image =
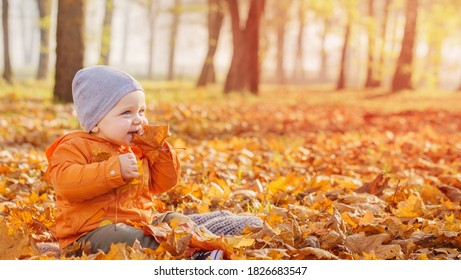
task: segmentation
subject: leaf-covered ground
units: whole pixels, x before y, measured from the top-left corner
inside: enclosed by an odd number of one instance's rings
[[[151,123],[169,123],[174,136],[169,140],[178,150],[183,166],[180,185],[168,193],[160,195],[156,204],[159,211],[176,211],[188,214],[220,210],[257,215],[265,221],[263,227],[235,237],[189,236],[182,232],[183,228],[156,228],[156,233],[165,236],[165,241],[156,251],[117,245],[107,254],[87,255],[81,258],[98,259],[184,259],[184,246],[190,244],[223,248],[234,259],[461,259],[461,174],[461,110],[440,106],[433,109],[388,104],[386,98],[378,96],[374,107],[363,103],[328,101],[331,96],[319,97],[313,102],[310,95],[293,95],[289,92],[265,98],[243,97],[200,100],[202,93],[196,91],[196,97],[166,102],[151,101],[148,109]],[[24,98],[19,94],[10,94],[0,98],[0,259],[54,259],[54,252],[43,252],[43,242],[54,242],[49,230],[54,224],[54,190],[41,178],[47,165],[43,151],[48,144],[61,134],[78,128],[70,105],[53,105],[41,99]]]

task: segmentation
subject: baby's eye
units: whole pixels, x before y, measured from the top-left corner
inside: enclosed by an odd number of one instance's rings
[[[145,112],[144,108],[143,110],[142,108],[139,112],[140,114],[144,114]]]
[[[131,111],[127,110],[128,111],[125,111],[121,114],[123,115],[127,115],[131,114]]]

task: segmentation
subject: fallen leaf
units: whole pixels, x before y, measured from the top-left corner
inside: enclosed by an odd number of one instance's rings
[[[329,252],[329,251],[317,248],[307,247],[309,248],[302,248],[298,250],[294,251],[288,251],[288,253],[292,255],[294,260],[335,260],[339,259],[338,257]]]
[[[366,183],[362,186],[356,189],[355,192],[360,193],[367,192],[371,194],[379,196],[383,193],[384,189],[388,188],[388,183],[390,179],[389,178],[385,178],[383,173],[378,174],[373,181]]]
[[[456,202],[460,202],[461,200],[461,190],[458,189],[450,186],[437,186],[439,190],[443,192],[451,201]]]
[[[419,196],[415,194],[411,194],[405,201],[398,202],[397,209],[392,209],[392,213],[397,217],[402,218],[415,218],[419,217],[424,216],[425,208],[425,206],[423,202]]]
[[[361,254],[362,252],[369,253],[373,251],[376,252],[382,244],[384,242],[390,240],[390,236],[387,234],[379,234],[375,235],[367,236],[362,232],[360,233],[348,236],[347,237],[344,245],[348,248],[354,253]]]
[[[36,255],[40,254],[40,250],[30,236],[26,233],[18,230],[11,232],[8,226],[4,220],[0,220],[0,259],[5,260],[10,260],[19,259]]]
[[[133,142],[143,151],[155,151],[161,148],[164,140],[171,136],[168,125],[161,125],[157,126],[153,125],[144,125],[143,127],[144,133],[141,135],[135,133],[133,137]]]

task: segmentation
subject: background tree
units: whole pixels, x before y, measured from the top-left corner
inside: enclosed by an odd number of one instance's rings
[[[39,62],[37,70],[36,79],[41,80],[46,79],[48,74],[49,56],[50,25],[51,17],[50,19],[51,7],[51,0],[36,0],[39,12],[39,19],[40,39],[39,58]]]
[[[276,64],[275,81],[280,84],[284,84],[286,82],[285,65],[285,53],[286,31],[285,33],[287,23],[289,18],[288,14],[292,3],[292,1],[275,1],[275,14],[276,38]]]
[[[168,65],[167,80],[173,80],[174,78],[174,68],[176,52],[177,38],[180,18],[181,10],[182,12],[181,4],[181,0],[174,0],[174,5],[171,10],[172,16],[172,22],[170,35],[169,42],[169,47],[170,51],[169,54]]]
[[[326,41],[332,27],[334,19],[334,11],[336,6],[333,0],[313,0],[310,2],[310,6],[322,28],[320,32],[320,49],[319,53],[320,62],[317,79],[320,82],[324,82],[328,80],[328,53],[326,49]]]
[[[113,0],[105,0],[105,8],[104,15],[102,32],[101,37],[100,50],[99,63],[101,64],[108,65],[110,56],[111,48],[111,42],[112,22],[114,6]]]
[[[53,96],[55,102],[72,102],[72,97],[71,88],[72,80],[76,72],[83,67],[85,46],[84,41],[84,0],[60,0],[58,3],[57,28],[56,41],[57,39],[56,51],[55,82]]]
[[[148,25],[148,65],[147,76],[149,79],[153,79],[154,73],[154,61],[155,29],[157,18],[159,13],[159,9],[160,1],[150,0],[137,0],[137,3],[146,10],[147,14]],[[127,26],[128,22],[127,19],[125,26]]]
[[[379,83],[376,78],[375,52],[376,50],[377,26],[377,20],[374,14],[374,0],[368,0],[367,7],[368,5],[368,16],[366,25],[367,27],[368,42],[367,61],[367,72],[365,84],[364,86],[367,88],[371,88],[378,87]]]
[[[293,71],[292,78],[293,82],[302,82],[305,78],[305,70],[303,65],[304,59],[304,31],[306,23],[306,12],[307,8],[306,0],[298,0],[298,4],[297,13],[299,23],[296,41],[295,54]]]
[[[123,28],[121,34],[122,34],[121,57],[122,64],[126,64],[127,63],[128,51],[128,42],[130,39],[130,34],[129,30],[131,21],[130,16],[132,10],[129,2],[124,2],[123,11]],[[148,60],[150,64],[152,60],[151,54],[148,54]],[[150,31],[149,34],[151,33]]]
[[[391,88],[404,35],[406,1],[400,0],[357,0],[358,5],[351,10],[355,12],[370,13],[367,33],[363,22],[352,22],[352,31],[345,59],[341,60],[342,45],[345,32],[346,14],[341,13],[345,1],[335,0],[299,0],[286,2],[275,0],[265,1],[265,8],[258,50],[258,64],[263,62],[259,76],[272,82],[299,82],[304,78],[292,79],[295,73],[310,72],[310,84],[319,83],[336,87],[342,61],[346,62],[345,83],[352,86],[369,86],[371,81]],[[158,80],[165,79],[175,68],[172,62],[176,61],[176,72],[184,74],[177,78],[190,81],[189,77],[196,77],[195,83],[204,78],[206,67],[211,68],[210,80],[218,66],[230,67],[233,54],[227,60],[226,53],[233,51],[233,45],[224,40],[231,39],[231,25],[227,26],[227,14],[220,14],[215,24],[208,24],[215,29],[215,35],[206,31],[207,2],[216,0],[183,1],[179,4],[172,1],[148,0],[107,0],[107,4],[119,5],[113,15],[111,51],[110,63],[125,67],[136,75],[150,78],[162,69],[163,74]],[[412,70],[412,86],[446,89],[456,89],[459,84],[458,77],[460,54],[458,50],[460,43],[458,34],[461,21],[455,12],[461,0],[439,0],[435,1],[418,1],[418,40],[414,42],[413,66],[403,71]],[[46,52],[46,32],[49,36],[49,46],[54,48],[56,37],[47,28],[54,26],[56,13],[51,13],[47,18],[44,10],[37,9],[38,5],[51,2],[51,11],[55,11],[60,1],[44,0],[17,0],[9,1],[9,43],[10,61],[20,80],[33,78],[42,79],[47,71],[42,66],[55,60],[55,52]],[[87,9],[93,13],[86,16],[88,30],[84,33],[88,41],[101,33],[102,17],[104,10],[104,1],[86,1]],[[239,28],[245,32],[251,0],[236,0],[240,14]],[[94,40],[92,44],[87,45],[85,55],[94,62],[107,63],[99,60],[99,51],[106,49]],[[181,25],[176,33],[180,41],[171,39],[173,48],[169,46],[175,8],[180,12]],[[40,21],[42,45],[39,50],[39,30],[36,23],[39,13],[43,17]],[[212,37],[219,35],[219,46],[214,45]],[[202,50],[208,57],[205,62],[203,57],[195,54]],[[163,52],[161,67],[156,59],[161,55],[156,52]],[[292,5],[287,16],[283,5]],[[239,48],[246,49],[245,44],[251,41],[244,40]],[[248,89],[248,81],[243,81],[244,89]],[[145,13],[140,7],[146,7],[149,13]],[[238,75],[247,78],[240,69]],[[9,61],[1,61],[3,75],[3,65]],[[226,10],[228,1],[218,0],[224,2]],[[210,37],[201,39],[202,34]],[[102,36],[104,42],[109,36]],[[187,42],[187,49],[181,44]],[[117,55],[113,56],[113,51],[118,51]],[[143,2],[143,6],[135,5]]]
[[[24,64],[28,66],[32,65],[32,59],[34,55],[34,43],[36,27],[34,23],[35,19],[35,15],[28,14],[29,11],[24,3],[28,0],[16,0],[10,3],[16,4],[20,3],[18,11],[21,19],[20,24],[21,24],[20,33],[18,29],[14,33],[18,35],[21,34],[23,60]]]
[[[396,69],[394,74],[391,86],[391,91],[394,92],[407,89],[413,89],[412,81],[413,69],[412,71],[413,63],[413,58],[416,35],[417,20],[418,0],[407,0],[406,5],[406,12],[405,19],[406,17],[404,32],[401,48],[400,54],[398,58]]]
[[[378,63],[376,69],[376,86],[381,86],[383,81],[384,75],[384,69],[385,65],[384,63],[384,59],[386,55],[386,40],[388,32],[387,31],[388,22],[389,14],[389,9],[391,2],[391,0],[385,0],[383,5],[382,12],[383,14],[381,22],[381,26],[380,31],[381,37],[379,49],[379,58]]]
[[[214,64],[214,58],[216,51],[223,21],[224,17],[224,0],[208,0],[208,49],[197,84],[197,87],[205,86],[209,83],[214,83],[216,80],[216,76]]]
[[[443,53],[444,45],[452,43],[448,41],[450,36],[455,37],[459,28],[461,21],[458,16],[458,12],[450,3],[461,5],[461,1],[445,0],[441,0],[436,2],[421,2],[419,16],[419,30],[418,34],[421,34],[421,41],[424,41],[427,46],[427,51],[424,57],[420,60],[415,69],[425,69],[422,71],[417,71],[415,76],[418,87],[423,86],[427,88],[439,88],[443,82],[441,72],[444,66]]]
[[[12,83],[12,75],[13,77],[10,57],[9,36],[9,23],[8,25],[9,17],[9,4],[8,0],[2,0],[2,15],[3,37],[3,44],[4,62],[4,66],[2,78],[3,77],[8,83]]]
[[[257,95],[259,91],[260,68],[259,53],[259,35],[260,21],[263,13],[265,0],[253,0],[251,1],[246,23],[243,28],[240,25],[240,21],[239,8],[237,0],[228,0],[231,21],[233,40],[233,54],[229,70],[225,81],[224,90],[225,94],[235,91],[242,91],[247,89],[252,93]]]
[[[348,7],[346,12],[347,14],[346,24],[344,32],[344,35],[343,46],[341,50],[341,55],[339,68],[339,72],[338,81],[336,84],[336,89],[339,90],[346,88],[346,60],[347,54],[349,47],[349,41],[351,36],[352,20],[352,13]]]

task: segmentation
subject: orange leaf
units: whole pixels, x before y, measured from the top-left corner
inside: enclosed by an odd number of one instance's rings
[[[144,125],[143,128],[144,132],[143,135],[134,134],[133,141],[141,150],[145,151],[149,151],[158,150],[163,145],[163,141],[167,138],[171,136],[171,134],[169,131],[169,126],[167,125],[156,126],[152,125]]]

